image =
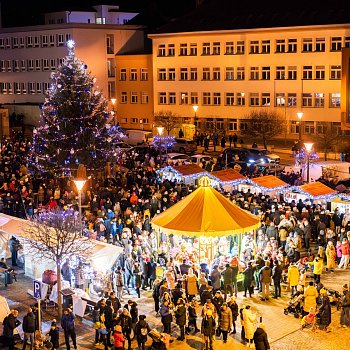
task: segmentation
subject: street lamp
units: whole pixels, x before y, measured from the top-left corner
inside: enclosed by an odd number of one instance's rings
[[[160,139],[160,159],[162,162],[162,155],[163,139],[164,127],[160,126],[156,128]]]
[[[115,108],[116,98],[111,98],[112,108],[114,122],[116,123],[116,117]]]
[[[301,146],[302,134],[302,122],[303,112],[297,112],[297,115],[300,121],[299,124],[299,143]]]
[[[197,128],[197,117],[196,113],[198,109],[199,106],[198,105],[194,105],[193,107],[192,105],[194,112],[194,124]]]
[[[81,192],[87,180],[86,179],[78,178],[77,178],[72,181],[75,183],[75,184],[78,191],[79,203],[79,213],[80,225],[80,229],[81,235],[83,230],[82,221],[82,211],[81,196]]]
[[[313,145],[313,143],[304,143],[305,149],[307,153],[307,183],[309,183],[310,178],[309,174],[310,170],[310,153],[312,149]]]

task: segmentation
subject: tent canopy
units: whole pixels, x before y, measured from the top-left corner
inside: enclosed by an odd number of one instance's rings
[[[211,176],[209,177],[215,177],[220,182],[236,182],[240,180],[244,181],[246,179],[245,176],[244,176],[237,171],[233,169],[223,169],[225,170],[214,171],[210,173]]]
[[[95,270],[102,271],[107,271],[112,268],[113,265],[116,261],[119,255],[123,250],[123,248],[95,240],[91,240],[93,244],[92,252],[90,258],[91,264]],[[8,239],[13,235],[21,237],[25,237],[26,236],[23,230],[28,223],[27,220],[18,218],[3,214],[0,214],[0,231],[2,231],[6,234]],[[0,237],[4,238],[5,234]]]
[[[210,186],[210,179],[205,176],[200,180],[200,185],[196,190],[179,202],[160,214],[154,217],[151,224],[165,233],[178,235],[197,236],[220,236],[236,234],[247,232],[256,229],[260,226],[259,218],[241,209],[216,190]]]
[[[307,196],[315,198],[321,198],[326,196],[335,195],[337,194],[337,191],[327,186],[322,183],[317,181],[318,182],[314,182],[298,186],[300,188],[301,192],[304,192]]]
[[[264,189],[269,190],[273,190],[277,188],[280,188],[289,186],[289,185],[280,179],[273,175],[267,175],[259,177],[253,178],[252,179],[251,177],[250,182],[264,188]]]

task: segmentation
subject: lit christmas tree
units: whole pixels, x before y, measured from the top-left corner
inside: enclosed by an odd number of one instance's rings
[[[120,140],[123,135],[122,129],[117,125],[110,125],[108,121],[110,116],[107,110],[107,101],[94,86],[96,81],[87,70],[87,66],[74,55],[74,40],[67,41],[68,54],[55,73],[51,74],[52,82],[44,103],[41,108],[41,118],[38,128],[34,130],[32,150],[31,156],[38,169],[43,172],[51,172],[57,175],[71,175],[79,164],[84,164],[89,172],[102,168],[108,161],[112,161],[117,151],[114,146],[116,142]]]

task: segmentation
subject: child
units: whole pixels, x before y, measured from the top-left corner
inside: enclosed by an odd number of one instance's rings
[[[197,303],[196,299],[193,299],[189,305],[188,308],[188,324],[186,329],[186,333],[189,334],[190,329],[190,325],[194,327],[194,333],[196,333],[200,331],[197,327],[197,322],[196,324],[197,319],[197,315],[196,308]]]
[[[341,246],[341,242],[339,241],[337,241],[336,246],[336,257],[337,265],[339,265],[342,255]]]
[[[311,325],[311,329],[314,333],[316,330],[316,323],[317,319],[316,316],[318,312],[313,310],[315,309],[312,307],[311,306],[309,313],[301,319],[301,329],[303,329],[309,325]]]
[[[124,336],[122,332],[122,328],[120,325],[116,325],[114,335],[113,333],[114,338],[114,342],[115,350],[123,350],[124,348],[124,344],[125,340]]]
[[[59,329],[56,324],[56,320],[54,319],[53,319],[50,330],[48,334],[50,338],[50,342],[52,343],[52,348],[53,350],[57,350],[59,347]]]

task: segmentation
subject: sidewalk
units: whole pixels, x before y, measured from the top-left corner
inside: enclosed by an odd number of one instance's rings
[[[237,301],[239,306],[249,304],[263,318],[272,350],[292,349],[296,350],[313,347],[318,347],[321,341],[324,349],[333,349],[342,350],[347,348],[347,338],[342,336],[347,330],[339,328],[339,321],[340,313],[332,306],[332,333],[321,332],[314,333],[307,329],[300,331],[300,319],[295,319],[292,314],[284,315],[283,310],[286,306],[290,296],[285,290],[285,285],[282,290],[283,297],[279,299],[272,299],[262,302],[256,292],[253,298],[244,298],[242,291],[238,295]],[[19,310],[19,319],[22,320],[28,306],[36,302],[26,291],[32,287],[32,280],[19,273],[18,281],[6,288],[1,284],[0,289],[0,294],[6,297],[10,307]],[[139,314],[145,314],[151,328],[162,330],[160,318],[155,317],[154,306],[150,291],[142,291],[142,296],[139,300],[135,294],[125,296],[124,303],[129,299],[137,301],[139,308]],[[97,349],[94,345],[94,331],[91,320],[76,320],[76,329],[79,349]],[[334,273],[326,273],[322,275],[321,280],[326,287],[341,291],[342,284],[349,283],[349,269],[347,270],[338,270]],[[199,334],[187,336],[185,342],[180,342],[175,339],[179,336],[177,325],[173,324],[173,334],[174,340],[169,349],[176,349],[181,346],[181,350],[201,349],[201,339]],[[215,343],[214,350],[233,348],[238,350],[247,348],[240,341],[240,333],[241,327],[238,319],[237,324],[237,334],[229,337],[227,344],[218,339]],[[48,331],[51,321],[55,316],[55,312],[43,310],[43,329],[44,333]],[[60,332],[62,346],[59,349],[65,349],[63,342],[63,331]],[[138,348],[134,340],[132,348]],[[22,328],[18,327],[20,334],[22,334]],[[200,317],[196,322],[200,326]],[[21,344],[17,344],[17,348],[21,349]],[[147,345],[151,344],[150,338]]]

